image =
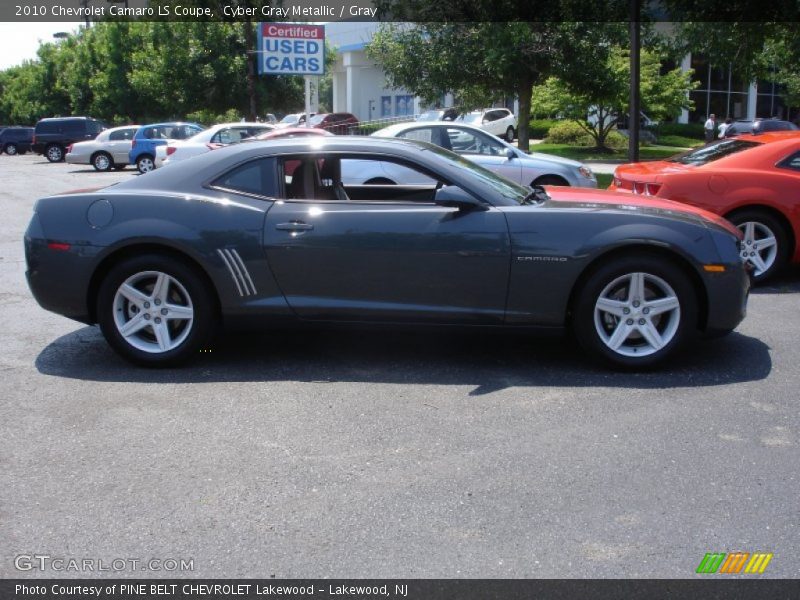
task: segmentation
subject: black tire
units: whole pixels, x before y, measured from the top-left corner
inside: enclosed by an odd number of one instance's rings
[[[513,127],[509,126],[506,131],[505,137],[504,139],[508,142],[512,144],[515,138],[515,131]]]
[[[543,175],[538,178],[532,182],[532,185],[541,185],[564,186],[568,186],[570,185],[566,180],[561,177],[553,175]]]
[[[652,367],[675,353],[677,349],[696,334],[698,319],[698,306],[697,295],[688,276],[681,268],[660,256],[641,255],[636,257],[612,258],[592,271],[576,294],[572,319],[573,332],[583,348],[593,358],[620,369],[642,369]],[[631,282],[640,274],[645,302],[640,301],[641,294],[630,295]],[[597,303],[602,299],[616,303],[614,310],[619,310],[619,317],[604,311]],[[655,300],[678,304],[673,308],[656,315]],[[621,341],[617,348],[613,348],[616,339]],[[659,341],[653,345],[647,337]]]
[[[106,152],[100,151],[94,154],[91,159],[92,166],[98,171],[102,172],[111,170],[115,166],[111,155]]]
[[[218,313],[214,296],[206,279],[187,263],[172,257],[156,254],[147,254],[125,260],[113,266],[100,284],[97,299],[97,317],[101,330],[107,341],[116,352],[129,361],[143,366],[156,367],[176,365],[196,357],[200,350],[213,336]],[[133,302],[116,293],[126,281],[150,300],[147,304]],[[171,278],[165,297],[159,308],[152,294],[158,274],[162,274]],[[191,320],[162,318],[170,304],[193,311]],[[120,332],[120,327],[137,319],[142,312],[142,328],[127,337]],[[168,348],[161,351],[156,333],[157,322],[163,331],[168,330],[166,340],[170,342]]]
[[[64,160],[65,154],[64,148],[58,144],[49,144],[45,149],[45,156],[49,162],[54,163],[61,162]]]
[[[752,282],[756,284],[766,281],[782,270],[788,261],[791,251],[789,237],[783,224],[767,211],[756,209],[745,209],[728,215],[727,218],[745,234],[748,228],[747,224],[752,222],[755,239],[748,240],[746,236],[742,243],[742,259],[753,265],[753,269],[750,273]],[[770,232],[776,243],[774,254],[769,247],[759,251],[758,242],[771,236],[766,232]],[[755,253],[761,260],[761,264],[754,263]],[[764,270],[762,266],[768,266]]]
[[[123,170],[126,168],[127,164],[121,164],[115,163],[113,167],[114,169],[118,171]]]
[[[4,149],[4,152],[8,155],[14,155],[18,154],[18,150],[17,145],[12,143],[7,143]]]
[[[138,157],[136,164],[138,170],[142,175],[155,169],[155,164],[154,157],[148,154],[145,154]]]

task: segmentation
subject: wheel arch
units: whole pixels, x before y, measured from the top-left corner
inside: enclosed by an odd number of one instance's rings
[[[221,319],[220,301],[219,292],[211,276],[198,260],[185,251],[165,243],[152,241],[154,242],[136,242],[116,248],[103,257],[92,274],[87,291],[87,310],[92,323],[97,323],[97,297],[101,283],[105,277],[114,266],[129,258],[144,254],[159,254],[173,258],[182,262],[194,270],[197,274],[203,278],[211,291],[216,313]]]
[[[571,186],[570,182],[566,178],[561,175],[553,173],[546,173],[538,176],[531,182],[531,186],[536,185],[554,185]],[[541,182],[547,180],[552,181],[557,180],[561,183],[552,183],[548,182],[542,183]]]
[[[633,243],[610,249],[594,257],[581,272],[571,288],[567,306],[566,325],[571,323],[575,305],[580,291],[584,286],[591,275],[605,263],[618,257],[622,258],[633,254],[637,256],[646,255],[671,262],[688,276],[698,302],[698,321],[696,325],[698,330],[704,330],[708,321],[709,300],[707,290],[699,273],[689,260],[678,252],[665,247],[639,243]]]
[[[723,217],[729,220],[737,213],[748,211],[761,211],[767,213],[774,218],[780,223],[789,239],[790,246],[788,255],[790,258],[796,256],[798,249],[797,245],[798,233],[793,226],[791,221],[787,215],[781,210],[772,205],[756,202],[751,203],[743,203],[738,205],[724,214]]]

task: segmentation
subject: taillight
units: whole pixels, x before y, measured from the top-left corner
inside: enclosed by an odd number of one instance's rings
[[[132,141],[131,145],[131,149],[135,148],[137,142],[135,138]]]
[[[645,195],[652,196],[657,195],[661,187],[661,184],[655,183],[646,183],[645,186]]]
[[[35,144],[36,142],[36,136],[34,133],[32,140],[32,144]]]
[[[166,154],[167,156],[171,156],[176,150],[176,147],[171,146],[167,146],[166,150]]]
[[[67,153],[72,153],[73,145],[74,144],[70,144],[67,148]]]
[[[634,182],[633,185],[633,193],[636,194],[644,194],[645,190],[645,184],[642,182]]]

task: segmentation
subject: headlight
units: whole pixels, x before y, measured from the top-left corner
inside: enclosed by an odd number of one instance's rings
[[[591,180],[595,180],[595,176],[593,172],[588,167],[582,166],[578,168],[578,172],[584,177]]]

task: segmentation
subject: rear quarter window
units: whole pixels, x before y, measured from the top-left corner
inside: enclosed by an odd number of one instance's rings
[[[237,166],[216,179],[211,183],[212,187],[238,191],[245,193],[268,197],[277,197],[277,187],[275,179],[275,160],[271,158],[260,158]]]

